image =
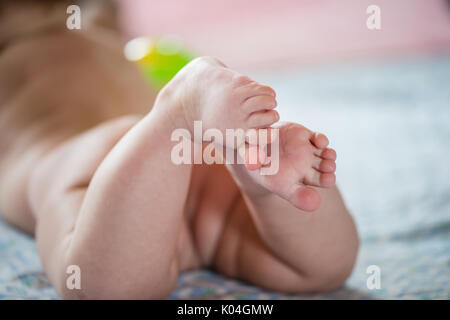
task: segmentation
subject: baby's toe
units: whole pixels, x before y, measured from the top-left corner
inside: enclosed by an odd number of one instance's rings
[[[276,96],[275,90],[270,87],[256,82],[245,76],[238,76],[233,79],[234,85],[233,85],[235,92],[237,98],[238,96],[242,104],[250,100],[253,98],[263,96],[267,96],[272,97],[274,100]]]
[[[326,148],[322,150],[318,150],[318,152],[316,155],[321,157],[323,159],[331,160],[336,161],[337,157],[337,155],[335,150],[330,148]]]
[[[275,97],[276,95],[275,90],[269,86],[263,85],[257,82],[252,82],[252,83],[248,85],[246,89],[248,90],[247,93],[248,97],[252,96],[265,95],[269,95]]]
[[[265,110],[270,110],[276,107],[277,103],[275,97],[271,95],[257,95],[259,96],[254,96],[250,97],[244,101],[243,105],[244,111],[248,113],[252,113]]]
[[[312,135],[311,142],[316,148],[322,149],[328,146],[329,142],[327,137],[323,134],[319,133],[315,133]]]
[[[320,158],[319,158],[320,160],[315,163],[314,168],[323,173],[331,173],[335,171],[336,169],[336,165],[334,161],[332,160],[324,160]]]
[[[316,210],[319,208],[321,200],[320,196],[317,191],[311,188],[303,186],[295,186],[288,200],[296,207],[302,210],[311,212]]]
[[[328,172],[321,172],[313,168],[311,168],[304,178],[303,184],[304,183],[308,185],[319,187],[324,187],[324,188],[333,186],[335,183],[335,177],[334,173]]]
[[[332,187],[334,184],[335,186],[336,178],[336,177],[334,173],[321,173],[320,176],[320,186],[325,188]]]
[[[250,114],[247,120],[247,125],[248,123],[249,128],[264,128],[269,126],[275,123],[279,120],[279,115],[277,114],[279,113],[274,110],[270,110],[266,111],[257,112]]]

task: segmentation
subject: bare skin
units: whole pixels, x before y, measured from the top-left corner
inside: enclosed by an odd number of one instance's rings
[[[89,299],[108,298],[145,299],[166,297],[173,290],[180,272],[201,267],[211,267],[228,276],[241,279],[265,288],[285,292],[332,290],[342,285],[351,272],[357,254],[358,242],[355,226],[334,183],[336,153],[328,147],[328,139],[297,124],[280,124],[280,171],[274,176],[259,176],[260,165],[174,165],[169,158],[174,143],[169,140],[174,129],[183,128],[192,131],[193,120],[202,120],[205,128],[262,128],[274,125],[279,119],[273,90],[231,70],[213,58],[199,58],[187,65],[158,95],[151,109],[153,97],[134,67],[124,60],[114,38],[89,39],[84,35],[59,32],[20,42],[5,50],[0,58],[1,115],[0,202],[3,217],[15,226],[35,235],[44,270],[61,297]],[[68,265],[79,265],[82,271],[81,290],[67,290],[66,284]]]

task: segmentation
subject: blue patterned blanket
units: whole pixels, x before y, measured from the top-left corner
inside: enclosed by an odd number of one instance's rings
[[[181,275],[176,289],[170,298],[291,299],[450,299],[450,144],[450,57],[437,57],[431,59],[351,64],[254,75],[258,79],[273,86],[277,90],[282,119],[299,122],[311,128],[328,134],[338,153],[338,183],[348,206],[355,218],[362,242],[357,264],[351,277],[343,288],[331,293],[319,294],[285,295],[268,291],[220,276],[208,270],[188,272]],[[33,239],[13,229],[0,220],[0,299],[58,299],[57,295],[42,270]],[[371,265],[379,266],[381,273],[381,289],[367,288],[367,268]]]

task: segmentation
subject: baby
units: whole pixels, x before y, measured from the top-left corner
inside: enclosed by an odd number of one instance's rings
[[[40,32],[9,42],[0,53],[0,209],[6,221],[35,236],[44,271],[62,298],[101,299],[147,299],[167,297],[175,287],[180,272],[205,267],[268,289],[289,293],[331,290],[340,287],[351,273],[357,255],[358,239],[355,226],[335,185],[336,152],[328,146],[328,138],[295,123],[277,124],[278,118],[275,90],[228,68],[214,57],[197,58],[186,66],[154,97],[134,65],[124,59],[116,32],[102,26],[92,26],[75,32],[62,28]],[[182,128],[194,136],[194,121],[201,121],[203,130],[216,129],[225,134],[225,129],[253,129],[276,128],[279,143],[278,168],[276,174],[262,175],[261,171],[267,164],[261,154],[255,163],[250,163],[248,155],[259,150],[261,145],[246,144],[246,163],[210,164],[177,164],[170,160],[175,144],[171,133]],[[67,269],[76,265],[81,272],[81,287],[76,289],[67,287]],[[215,148],[228,147],[215,144]]]

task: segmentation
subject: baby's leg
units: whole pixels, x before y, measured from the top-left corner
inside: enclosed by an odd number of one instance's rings
[[[223,240],[217,256],[217,266],[225,273],[271,289],[290,292],[331,290],[341,286],[351,273],[357,255],[358,241],[355,226],[334,183],[335,179],[334,175],[336,155],[335,151],[327,147],[328,141],[325,136],[315,133],[299,124],[287,123],[279,126],[279,170],[270,175],[262,175],[257,165],[236,164],[227,166],[240,187],[244,200],[241,206],[236,208]],[[239,238],[238,243],[232,238]]]
[[[170,101],[160,97],[155,104],[154,110],[138,122],[131,117],[104,124],[69,141],[46,156],[34,171],[30,184],[30,198],[33,211],[37,213],[37,241],[44,268],[50,280],[63,298],[165,298],[176,284],[178,271],[195,266],[195,253],[189,250],[189,241],[183,219],[183,213],[190,180],[191,165],[176,166],[169,160],[171,144],[162,142],[167,140],[173,130],[168,113]],[[66,286],[68,265],[78,265],[81,270],[81,290],[68,290]],[[181,253],[180,242],[183,246]]]
[[[327,290],[340,286],[350,274],[356,257],[358,241],[355,227],[339,193],[334,186],[336,153],[327,147],[328,141],[324,135],[317,134],[298,124],[291,123],[279,126],[279,169],[270,175],[260,175],[261,166],[267,167],[262,158],[255,164],[231,164],[227,165],[242,193],[245,202],[235,208],[221,238],[214,265],[225,274],[251,281],[255,284],[282,291],[304,291]],[[202,120],[204,129],[216,128],[223,133],[228,129],[268,128],[280,119],[276,111],[275,93],[270,87],[264,86],[226,67],[215,59],[203,58],[195,61],[182,70],[174,79],[173,83],[187,83],[184,93],[190,98],[183,105],[184,114],[177,126],[190,128],[194,120]],[[238,153],[235,145],[221,145],[219,140],[215,142],[218,149],[233,150]],[[258,146],[246,144],[248,155],[256,150]]]
[[[171,165],[169,144],[171,129],[165,110],[172,103],[162,97],[156,104],[155,110],[140,121],[132,116],[105,123],[89,131],[85,130],[105,121],[125,114],[147,112],[153,100],[139,74],[122,56],[122,49],[116,35],[100,28],[91,29],[85,24],[81,32],[67,31],[63,22],[58,30],[26,35],[18,41],[13,42],[3,51],[0,66],[0,83],[5,90],[0,90],[1,131],[0,150],[2,212],[8,219],[30,232],[36,231],[36,239],[44,270],[60,295],[66,298],[151,298],[168,296],[176,282],[178,270],[195,266],[195,253],[189,245],[189,238],[183,218],[184,203],[189,185],[191,167]],[[81,290],[69,290],[66,286],[68,265],[78,265],[81,269]],[[39,10],[45,20],[48,9]],[[12,26],[21,29],[12,18]],[[56,149],[54,144],[63,142]],[[6,171],[9,179],[3,179]]]
[[[328,291],[340,287],[347,279],[353,269],[358,247],[358,240],[354,224],[346,209],[338,189],[335,187],[318,191],[322,199],[322,206],[313,213],[301,211],[274,194],[260,199],[246,196],[236,205],[231,214],[217,250],[214,265],[217,270],[230,277],[237,278],[267,289],[291,293]]]

